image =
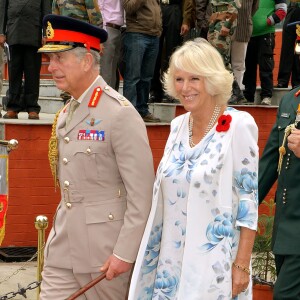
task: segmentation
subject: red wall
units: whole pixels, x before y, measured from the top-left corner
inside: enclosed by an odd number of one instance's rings
[[[52,219],[57,205],[60,199],[60,193],[54,191],[53,181],[48,161],[48,141],[51,130],[51,125],[15,125],[5,124],[5,139],[9,139],[16,138],[19,142],[19,148],[12,151],[9,155],[9,202],[6,223],[6,234],[2,246],[37,246],[37,232],[34,226],[35,217],[39,215],[47,215],[49,222],[48,233],[52,223]],[[275,120],[277,109],[265,107],[243,107],[242,109],[247,111],[253,115],[259,127],[259,142],[260,152],[262,152],[266,142],[268,135]],[[164,147],[169,133],[169,125],[160,125],[156,126],[148,126],[147,129],[154,160],[154,165],[156,169],[162,156]],[[184,108],[177,106],[177,115],[184,113]],[[271,198],[275,191],[272,191],[269,196]]]

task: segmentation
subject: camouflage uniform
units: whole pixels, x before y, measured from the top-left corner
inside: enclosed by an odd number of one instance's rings
[[[52,4],[52,13],[55,14],[74,18],[83,21],[87,22],[96,26],[102,26],[103,21],[101,13],[98,5],[97,0],[54,0]]]
[[[208,40],[219,52],[222,56],[226,67],[231,71],[230,60],[230,56],[231,42],[232,36],[236,27],[236,19],[239,7],[241,6],[239,0],[210,0],[211,5],[212,9],[212,15],[210,19],[208,34]],[[231,30],[227,36],[223,36],[220,34],[222,26],[223,26]]]

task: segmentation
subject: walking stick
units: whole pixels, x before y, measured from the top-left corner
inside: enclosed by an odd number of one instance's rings
[[[75,299],[84,293],[96,284],[102,280],[106,277],[106,273],[104,273],[102,274],[96,278],[85,285],[76,292],[66,299],[67,300],[73,300]]]

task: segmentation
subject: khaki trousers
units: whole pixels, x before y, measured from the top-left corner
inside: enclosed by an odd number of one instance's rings
[[[42,273],[42,278],[41,291],[39,300],[65,300],[74,293],[86,284],[100,275],[100,273],[84,274],[74,274],[72,270],[68,269],[56,268],[47,266]],[[75,299],[79,300],[123,300],[127,299],[129,277],[131,273],[127,272],[110,281],[105,279],[98,283],[84,294]]]

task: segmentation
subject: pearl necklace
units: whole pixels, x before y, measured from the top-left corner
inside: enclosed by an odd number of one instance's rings
[[[201,140],[202,140],[213,127],[220,113],[221,109],[222,108],[218,105],[216,105],[214,109],[213,113],[209,122],[207,126],[203,136]],[[193,147],[197,145],[193,142],[193,119],[192,115],[190,115],[189,122],[189,141],[190,147]]]

